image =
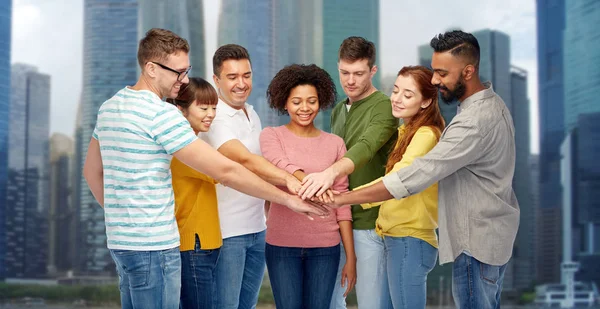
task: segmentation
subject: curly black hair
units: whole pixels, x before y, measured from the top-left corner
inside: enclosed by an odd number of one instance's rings
[[[299,85],[313,85],[316,89],[319,101],[319,110],[325,110],[332,106],[336,101],[337,94],[335,85],[331,77],[326,71],[314,64],[307,65],[301,64],[292,64],[279,71],[271,81],[269,85],[266,93],[270,108],[277,110],[281,114],[287,114],[285,108],[287,100],[292,90]]]

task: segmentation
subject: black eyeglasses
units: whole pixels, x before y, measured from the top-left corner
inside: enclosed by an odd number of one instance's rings
[[[177,81],[181,81],[187,76],[190,71],[192,67],[193,66],[189,66],[185,71],[181,71],[181,72],[174,69],[168,67],[159,63],[151,61],[149,61],[149,62],[157,65],[164,69],[172,72],[177,74]]]

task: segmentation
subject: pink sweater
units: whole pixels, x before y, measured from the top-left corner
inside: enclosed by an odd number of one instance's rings
[[[318,137],[300,137],[294,134],[284,126],[278,127],[267,127],[261,132],[260,139],[261,151],[264,157],[275,165],[291,174],[298,170],[302,170],[307,174],[323,171],[344,156],[346,149],[344,142],[340,137],[323,131]],[[351,212],[349,204],[331,212],[329,216],[323,218],[315,216],[313,221],[309,220],[305,215],[294,212],[282,205],[272,203],[268,214],[267,223],[266,242],[274,246],[309,248],[334,246],[340,243],[340,237],[338,221],[351,220]],[[337,191],[344,192],[348,190],[348,180],[346,176],[335,181],[332,188]]]

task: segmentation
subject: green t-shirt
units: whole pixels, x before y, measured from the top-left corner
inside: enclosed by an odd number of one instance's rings
[[[331,131],[343,139],[348,150],[345,157],[353,161],[355,168],[354,172],[349,175],[349,188],[352,189],[370,182],[384,175],[387,158],[397,139],[398,120],[392,114],[390,99],[380,91],[377,91],[367,97],[352,104],[349,112],[346,106],[348,99],[339,102],[334,108],[331,115]],[[379,206],[365,210],[359,205],[352,205],[353,229],[374,229],[379,210]]]

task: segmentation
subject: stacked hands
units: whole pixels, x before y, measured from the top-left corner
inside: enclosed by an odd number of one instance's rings
[[[323,217],[329,215],[331,210],[343,206],[335,202],[335,196],[341,193],[330,189],[333,184],[336,176],[326,170],[325,171],[308,175],[301,181],[295,178],[291,178],[287,181],[286,185],[289,191],[297,195],[291,203],[290,208],[297,212],[306,214],[311,220],[313,219],[311,215],[315,215]]]

